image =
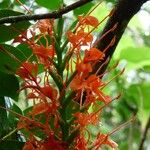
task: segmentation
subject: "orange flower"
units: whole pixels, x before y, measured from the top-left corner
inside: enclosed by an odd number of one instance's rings
[[[116,143],[112,140],[108,138],[108,135],[104,134],[98,134],[97,138],[95,142],[95,149],[98,150],[102,145],[106,145],[110,146],[113,150],[117,148],[118,144]]]
[[[38,72],[38,66],[39,65],[28,62],[24,62],[24,64],[23,62],[21,66],[16,72],[16,74],[20,76],[21,78],[25,79],[29,79],[32,77],[30,76],[36,77]]]
[[[70,84],[70,88],[75,91],[78,91],[79,96],[82,90],[86,92],[86,99],[85,103],[88,104],[89,104],[96,101],[97,100],[104,102],[106,104],[110,102],[112,100],[110,96],[105,95],[99,88],[104,86],[106,84],[102,82],[99,77],[95,75],[91,75],[86,79],[85,79],[81,76],[80,75],[76,75]],[[83,75],[82,72],[81,74]]]
[[[86,50],[85,52],[84,61],[83,59],[84,63],[96,61],[100,60],[104,60],[103,59],[105,55],[105,54],[96,48],[91,48],[90,50]]]
[[[75,141],[74,150],[87,150],[86,146],[87,148],[87,144],[85,143],[87,143],[84,137],[83,136],[79,136],[77,137],[76,137]]]
[[[85,102],[86,106],[88,106],[93,103],[95,103],[96,99],[97,100],[95,96],[95,95],[92,94],[92,91],[88,90],[86,92],[86,97]]]
[[[41,91],[44,95],[45,96],[46,96],[52,100],[57,99],[58,94],[57,90],[50,86],[51,85],[47,85],[43,87],[41,87]]]
[[[103,84],[100,80],[96,75],[92,75],[90,76],[86,79],[85,80],[82,76],[76,75],[72,81],[70,85],[70,87],[72,90],[76,90],[85,89],[85,90],[87,89],[91,90],[91,91],[96,89],[103,85]]]
[[[39,103],[33,106],[33,108],[31,114],[34,116],[47,112],[49,108],[48,104],[44,103],[40,102],[42,103]]]
[[[66,33],[70,43],[75,47],[78,46],[84,46],[85,44],[85,46],[89,44],[87,43],[91,43],[93,39],[93,36],[90,34],[86,32],[85,33],[83,29],[80,29],[80,30],[75,33],[74,33],[70,31],[69,31]]]
[[[79,75],[80,74],[82,73],[82,77],[86,76],[85,77],[91,72],[92,72],[92,67],[90,63],[84,63],[82,62],[76,65],[76,69]]]
[[[42,19],[44,20],[39,20],[35,26],[35,28],[38,28],[39,29],[41,33],[45,33],[46,32],[50,33],[50,36],[52,34],[53,30],[53,29],[52,25],[53,21],[48,19]]]
[[[78,123],[79,124],[81,128],[83,128],[90,124],[97,124],[99,120],[99,116],[98,118],[99,115],[94,113],[89,114],[87,113],[85,114],[83,113],[78,112],[73,115],[76,117],[75,123]]]
[[[90,75],[86,81],[86,88],[90,89],[94,91],[94,90],[99,88],[105,84],[100,80],[101,79],[97,76],[95,75]]]
[[[23,148],[23,150],[35,150],[36,149],[31,142],[27,141],[29,142],[26,142]]]
[[[50,48],[45,48],[45,47],[41,45],[42,46],[37,45],[33,45],[35,46],[32,46],[33,53],[39,57],[40,58],[47,59],[49,56],[50,58],[54,56],[55,51],[53,47],[53,46],[48,47]]]
[[[52,45],[47,48],[46,48],[42,45],[35,45],[35,44],[31,46],[32,50],[33,50],[33,54],[35,54],[38,58],[40,62],[41,63],[47,66],[51,63],[49,59],[47,58],[53,59],[55,54],[55,50],[53,46]]]
[[[80,89],[84,88],[84,83],[80,76],[78,75],[76,75],[70,84],[70,88],[75,91],[76,90],[82,90]]]
[[[46,140],[43,145],[45,149],[45,150],[66,150],[67,148],[65,148],[62,146],[64,143],[61,143],[60,141],[58,141],[55,139],[53,134],[50,134],[47,140]],[[62,145],[61,145],[62,144]]]
[[[97,27],[99,23],[98,19],[93,16],[78,16],[79,21],[79,25],[89,25],[95,27]]]

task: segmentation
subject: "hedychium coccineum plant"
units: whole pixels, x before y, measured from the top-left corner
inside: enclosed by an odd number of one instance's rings
[[[103,74],[98,74],[103,65],[109,61],[107,60],[101,65],[97,71],[93,73],[94,66],[99,62],[105,59],[105,53],[113,44],[115,40],[115,37],[103,51],[96,48],[96,44],[94,44],[93,32],[103,21],[99,22],[97,18],[94,17],[89,14],[82,16],[78,16],[78,20],[76,21],[76,25],[70,27],[67,32],[64,33],[65,18],[61,18],[57,20],[51,19],[40,20],[34,25],[15,39],[13,43],[22,43],[27,44],[32,51],[32,55],[23,62],[13,56],[14,60],[19,62],[20,66],[16,72],[17,76],[22,79],[21,87],[19,91],[26,90],[27,92],[26,97],[27,101],[32,101],[32,105],[29,112],[24,116],[15,113],[20,118],[16,129],[21,132],[26,141],[23,150],[79,150],[88,150],[93,149],[98,150],[104,145],[106,145],[113,149],[116,149],[117,145],[114,141],[110,139],[110,135],[115,132],[118,128],[105,134],[100,131],[97,135],[94,140],[91,141],[90,137],[90,133],[87,128],[90,125],[97,125],[100,121],[102,112],[111,102],[120,96],[113,98],[103,92],[103,88],[108,85],[111,80],[106,82],[101,80],[102,77],[107,71]],[[117,29],[117,24],[104,35],[96,42],[101,42],[101,39],[110,32],[113,32],[116,27]],[[92,112],[88,109],[92,107],[97,107]],[[41,39],[44,39],[45,44],[42,44]],[[122,70],[117,76],[123,74]],[[111,13],[106,18],[113,14]],[[41,71],[41,65],[42,67],[42,74]]]

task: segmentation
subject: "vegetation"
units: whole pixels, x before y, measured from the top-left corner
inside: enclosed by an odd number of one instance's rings
[[[150,105],[149,101],[150,97],[150,58],[149,43],[150,27],[144,28],[138,18],[138,11],[146,13],[149,18],[149,9],[146,5],[142,7],[147,0],[106,0],[102,2],[91,0],[69,1],[57,0],[53,1],[47,0],[33,0],[29,1],[21,0],[2,0],[0,3],[0,149],[3,150],[68,150],[116,149],[125,150],[148,150],[150,146],[148,142],[150,139]]]

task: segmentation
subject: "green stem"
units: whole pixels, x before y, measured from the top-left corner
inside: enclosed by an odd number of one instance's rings
[[[68,96],[63,100],[62,105],[63,109],[64,109],[68,106],[72,99],[75,95],[75,92],[70,92]]]
[[[74,71],[71,75],[66,83],[66,87],[68,87],[68,86],[75,76],[76,76],[77,72],[78,71]]]
[[[66,66],[66,65],[69,61],[72,56],[73,52],[69,52],[71,53],[66,54],[63,60],[63,63],[61,65],[62,70],[64,70]]]
[[[66,140],[68,143],[72,143],[79,133],[79,129],[77,128],[78,129],[74,130]]]
[[[64,18],[60,18],[58,21],[57,28],[57,32],[58,30],[57,35],[57,40],[59,45],[61,45],[61,41],[63,30],[64,22]]]
[[[61,76],[60,78],[59,75],[56,74],[58,73],[53,72],[55,71],[49,70],[49,73],[53,79],[59,90],[62,90],[63,85],[62,80]]]
[[[67,51],[66,47],[68,43],[68,39],[66,39],[61,48],[61,50],[65,53]],[[77,20],[73,22],[67,31],[72,30],[75,26],[77,24]],[[73,32],[75,32],[74,30]]]

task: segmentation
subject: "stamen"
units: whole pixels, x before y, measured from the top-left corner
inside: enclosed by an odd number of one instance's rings
[[[32,14],[32,13],[20,0],[16,0],[28,13]]]

